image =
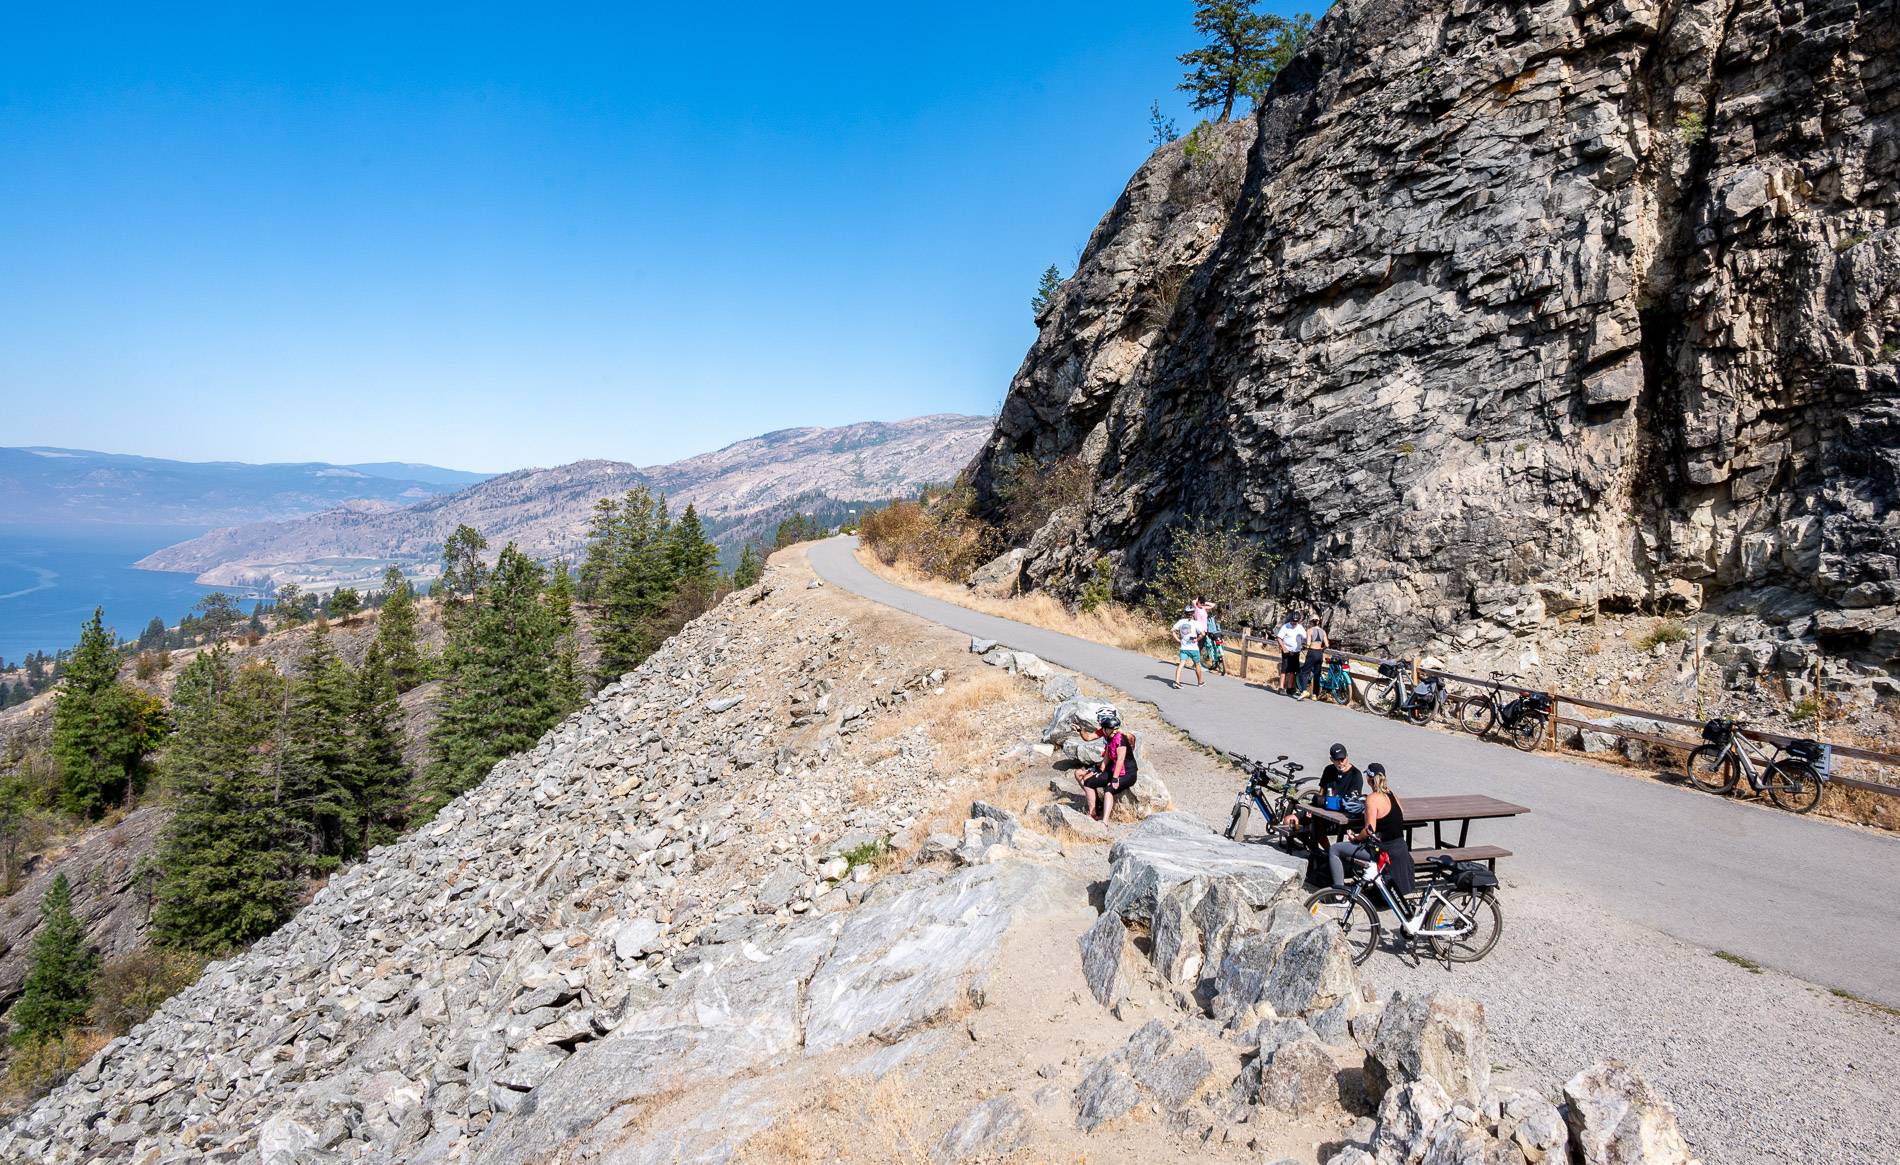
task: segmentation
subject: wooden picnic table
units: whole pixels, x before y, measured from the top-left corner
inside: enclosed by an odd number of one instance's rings
[[[1412,845],[1412,830],[1429,824],[1433,831],[1433,845],[1427,853],[1466,851],[1472,849],[1467,845],[1471,821],[1511,817],[1531,812],[1526,807],[1481,794],[1455,794],[1436,796],[1415,796],[1402,798],[1408,846]],[[1330,810],[1314,805],[1306,810],[1314,815],[1344,828],[1353,820],[1343,812]],[[1445,835],[1447,825],[1454,822],[1458,825],[1456,841],[1447,846]],[[1499,856],[1510,856],[1507,850],[1474,856],[1481,860],[1493,860]],[[1490,851],[1497,847],[1478,847]]]

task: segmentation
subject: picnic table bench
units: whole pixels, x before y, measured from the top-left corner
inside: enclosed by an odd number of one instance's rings
[[[1526,807],[1481,794],[1456,794],[1451,795],[1402,797],[1406,824],[1407,844],[1412,847],[1414,830],[1430,825],[1433,833],[1432,848],[1412,850],[1414,862],[1421,863],[1443,855],[1454,860],[1483,862],[1494,869],[1499,858],[1512,856],[1512,851],[1493,845],[1468,845],[1470,823],[1475,820],[1506,818],[1531,812]],[[1353,820],[1343,812],[1312,806],[1306,811],[1344,828]],[[1456,839],[1447,844],[1448,825],[1457,824]]]

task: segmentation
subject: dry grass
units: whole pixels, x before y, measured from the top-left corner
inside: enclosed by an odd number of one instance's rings
[[[967,588],[901,564],[888,565],[861,547],[857,557],[870,571],[906,588],[966,608],[1118,648],[1167,655],[1171,654],[1167,632],[1138,611],[1114,603],[1106,604],[1089,613],[1076,612],[1046,594],[1035,593],[1006,600],[976,595]]]
[[[927,1146],[927,1114],[895,1073],[875,1085],[846,1079],[834,1079],[815,1095],[806,1098],[795,1111],[744,1143],[732,1160],[739,1165],[823,1165],[836,1161],[929,1165],[931,1158]]]

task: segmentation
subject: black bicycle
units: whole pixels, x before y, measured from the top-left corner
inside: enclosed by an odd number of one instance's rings
[[[1685,773],[1695,787],[1721,796],[1735,792],[1744,776],[1750,788],[1778,806],[1796,813],[1808,813],[1818,805],[1831,770],[1831,748],[1812,739],[1795,739],[1784,745],[1773,745],[1773,752],[1743,735],[1740,721],[1718,718],[1706,722],[1701,732],[1706,743],[1690,752]]]
[[[1231,840],[1244,840],[1249,816],[1256,811],[1261,814],[1269,830],[1300,806],[1299,790],[1304,786],[1316,783],[1316,778],[1304,778],[1297,775],[1305,767],[1281,755],[1271,762],[1259,762],[1239,754],[1225,753],[1226,757],[1243,770],[1247,777],[1247,786],[1237,795],[1225,836]]]
[[[1460,708],[1459,723],[1467,731],[1480,736],[1495,730],[1501,731],[1518,749],[1534,751],[1545,737],[1552,708],[1551,698],[1546,693],[1526,691],[1506,700],[1504,695],[1505,681],[1522,679],[1517,673],[1492,672],[1487,692],[1465,697]]]

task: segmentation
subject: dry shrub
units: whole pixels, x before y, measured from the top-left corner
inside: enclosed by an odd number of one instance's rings
[[[873,554],[860,551],[859,558],[873,572],[908,589],[967,608],[1090,641],[1130,650],[1172,655],[1172,648],[1166,629],[1137,610],[1115,603],[1104,603],[1089,612],[1074,611],[1048,594],[1038,592],[1002,600],[976,594],[963,585],[951,584],[900,564],[886,564]]]
[[[1092,493],[1092,476],[1088,466],[1073,454],[1044,465],[1027,455],[1015,454],[1002,461],[997,468],[993,487],[1003,523],[1003,536],[1012,545],[1026,545],[1057,510],[1087,503]]]
[[[92,1018],[98,1028],[112,1035],[123,1034],[150,1016],[170,997],[196,981],[204,965],[204,959],[183,952],[146,948],[107,960],[94,983]]]
[[[834,1079],[818,1094],[808,1097],[789,1115],[745,1142],[733,1158],[735,1165],[824,1165],[834,1161],[893,1163],[900,1165],[931,1165],[927,1144],[928,1115],[896,1073],[874,1085],[850,1079]]]
[[[862,541],[886,565],[902,564],[929,575],[961,581],[1004,549],[998,531],[971,513],[972,496],[967,488],[960,487],[927,501],[899,501],[864,515],[858,528]]]
[[[86,1063],[111,1040],[105,1033],[89,1030],[77,1030],[54,1039],[28,1044],[14,1050],[6,1075],[4,1106],[8,1112],[20,1111],[48,1093],[68,1076]]]

